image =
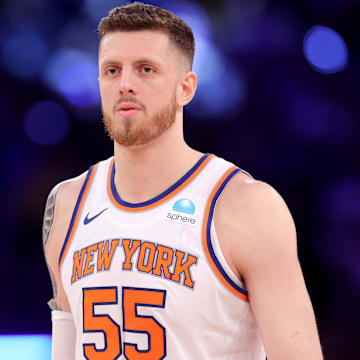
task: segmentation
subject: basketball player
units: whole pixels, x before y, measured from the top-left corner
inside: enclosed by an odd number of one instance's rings
[[[194,52],[193,32],[183,21],[171,13],[155,6],[133,3],[112,10],[99,24],[99,77],[104,125],[114,143],[114,156],[95,165],[81,175],[58,184],[50,193],[46,207],[43,231],[44,250],[53,285],[54,297],[49,303],[52,309],[53,333],[53,359],[146,360],[265,359],[265,352],[269,360],[321,360],[322,356],[314,315],[297,257],[296,236],[293,220],[283,200],[275,190],[264,182],[256,181],[247,173],[227,161],[210,154],[203,154],[189,147],[183,139],[183,108],[195,95],[197,76],[191,70]]]

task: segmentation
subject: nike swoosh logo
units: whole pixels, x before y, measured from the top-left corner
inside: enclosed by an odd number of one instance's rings
[[[87,225],[88,224],[99,216],[105,211],[108,209],[106,208],[104,209],[100,212],[94,216],[90,218],[88,217],[90,213],[87,214],[84,220],[84,225]]]

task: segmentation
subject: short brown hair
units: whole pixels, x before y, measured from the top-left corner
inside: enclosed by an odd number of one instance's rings
[[[191,69],[193,62],[195,45],[193,33],[189,26],[181,19],[169,11],[153,5],[146,4],[139,2],[133,2],[120,7],[116,7],[110,10],[107,17],[102,18],[98,26],[98,32],[100,43],[102,39],[107,33],[117,31],[157,30],[166,32],[169,36],[170,40],[185,56],[189,62]]]

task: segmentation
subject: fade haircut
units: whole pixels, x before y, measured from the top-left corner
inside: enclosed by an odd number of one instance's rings
[[[151,30],[163,31],[168,35],[171,42],[185,57],[191,69],[193,62],[195,45],[193,33],[189,26],[181,19],[169,11],[156,6],[139,2],[133,2],[120,7],[116,7],[110,10],[107,17],[102,18],[98,26],[98,32],[100,45],[103,38],[107,33],[118,31],[128,31]]]

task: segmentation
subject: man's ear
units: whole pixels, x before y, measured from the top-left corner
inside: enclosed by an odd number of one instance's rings
[[[177,94],[177,101],[178,105],[182,107],[186,105],[191,101],[194,96],[197,86],[197,75],[193,72],[187,72],[182,78],[180,81]]]

